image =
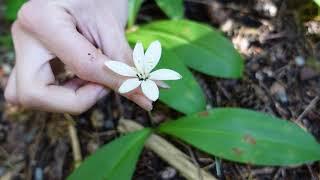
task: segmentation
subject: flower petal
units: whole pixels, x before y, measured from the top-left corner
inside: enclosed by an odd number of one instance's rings
[[[136,72],[133,67],[131,67],[126,64],[119,61],[107,61],[106,60],[105,65],[114,72],[123,76],[134,77],[135,77],[137,73]]]
[[[144,63],[144,50],[143,46],[141,42],[137,42],[133,51],[133,57],[134,63],[138,71],[141,72],[143,71]]]
[[[161,57],[161,51],[162,53],[161,44],[159,41],[155,41],[153,42],[152,42],[146,51],[144,58],[144,72],[146,73],[150,73],[150,72],[158,63]]]
[[[149,99],[153,101],[156,101],[159,97],[159,90],[155,82],[151,80],[145,80],[147,81],[142,81],[141,86],[142,91],[145,96]]]
[[[141,83],[138,78],[131,78],[133,79],[129,79],[123,82],[119,89],[119,93],[126,93],[133,90],[137,88]]]
[[[152,80],[177,80],[182,78],[182,76],[178,73],[175,71],[168,69],[161,69],[157,70],[151,73],[150,74],[149,78]]]

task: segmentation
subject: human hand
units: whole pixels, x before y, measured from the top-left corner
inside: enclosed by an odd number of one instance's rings
[[[78,114],[85,111],[95,104],[97,100],[106,95],[107,91],[106,87],[116,91],[125,79],[114,73],[103,65],[106,60],[119,60],[129,64],[133,64],[132,57],[132,52],[126,40],[124,30],[127,17],[127,0],[97,0],[93,1],[85,0],[31,0],[24,5],[20,10],[18,14],[18,18],[12,27],[12,33],[16,55],[16,64],[9,79],[5,92],[5,96],[8,101],[15,104],[20,104],[26,107],[53,112],[66,112],[74,114]],[[64,85],[56,85],[54,74],[49,62],[56,56],[74,73],[80,78],[68,82]],[[152,102],[143,95],[139,89],[125,95],[123,95],[145,109],[152,110]]]

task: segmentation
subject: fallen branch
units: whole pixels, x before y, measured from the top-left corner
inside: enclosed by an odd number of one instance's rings
[[[181,175],[190,180],[214,180],[217,179],[204,170],[199,168],[192,163],[191,158],[182,152],[173,145],[158,135],[152,134],[146,142],[145,147],[151,150],[168,163],[180,172]],[[119,122],[118,130],[122,133],[126,133],[140,130],[144,127],[131,120],[127,120],[121,119]]]

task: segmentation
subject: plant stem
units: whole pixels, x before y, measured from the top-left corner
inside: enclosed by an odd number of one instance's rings
[[[203,180],[216,180],[216,178],[209,174],[209,173],[202,169],[198,170],[200,169],[192,163],[191,158],[182,152],[173,145],[161,137],[155,134],[152,134],[146,142],[145,147],[151,150],[164,160],[169,164],[179,171],[181,175],[185,177],[187,179],[192,180],[199,179],[199,170]],[[144,127],[131,120],[127,120],[121,119],[119,122],[118,130],[122,133],[126,133],[135,131],[143,129]]]
[[[216,157],[215,158],[215,162],[216,172],[218,177],[221,177],[222,173],[221,172],[221,167],[220,158]]]
[[[150,112],[152,111],[148,111],[148,114],[150,121],[151,126],[154,127],[155,125],[152,113]]]
[[[82,161],[82,157],[80,145],[79,140],[77,133],[77,130],[74,124],[75,121],[74,120],[72,116],[68,114],[64,114],[65,117],[67,121],[69,121],[68,129],[71,142],[72,149],[73,151],[73,157],[75,162],[74,167],[75,165],[75,168],[79,167]]]

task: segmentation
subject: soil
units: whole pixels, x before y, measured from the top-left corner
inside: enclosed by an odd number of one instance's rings
[[[317,9],[312,2],[295,0],[286,1],[282,0],[240,0],[236,1],[226,0],[185,0],[187,18],[208,24],[223,31],[245,58],[245,70],[244,77],[239,80],[230,80],[210,77],[200,73],[194,72],[206,95],[209,103],[212,107],[242,107],[264,112],[292,121],[314,135],[316,139],[320,140],[320,32],[320,23],[317,16]],[[0,80],[1,84],[0,93],[0,178],[5,175],[13,179],[65,179],[71,172],[74,165],[71,146],[67,128],[68,124],[63,115],[32,111],[6,104],[3,97],[3,91],[9,74],[12,68],[14,56],[12,48],[0,44]],[[119,135],[116,129],[118,119],[122,117],[133,119],[146,126],[150,126],[150,118],[146,112],[127,100],[111,93],[88,111],[80,116],[74,117],[83,155],[86,156],[92,153],[100,146],[109,142]],[[173,139],[167,138],[183,151],[194,156],[200,167],[204,167],[217,178],[222,179],[313,179],[320,179],[320,166],[319,162],[295,167],[275,167],[255,166],[227,161],[208,155]],[[138,163],[134,176],[134,180],[153,179],[169,179],[176,180],[183,179],[178,172],[150,151],[144,150]],[[144,4],[139,17],[139,23],[147,22],[153,19],[165,18],[153,1],[148,1]],[[153,111],[154,121],[158,124],[168,119],[176,118],[183,115],[157,102]],[[0,35],[9,33],[9,23],[1,19]]]

